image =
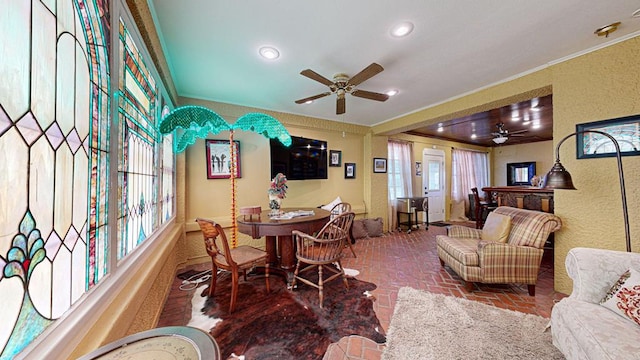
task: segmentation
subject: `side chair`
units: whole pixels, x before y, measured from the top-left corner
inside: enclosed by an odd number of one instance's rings
[[[483,225],[484,225],[484,221],[489,212],[494,211],[498,206],[498,204],[490,201],[481,200],[477,187],[473,187],[471,191],[473,195],[475,206],[475,215],[474,213],[476,224],[476,229],[482,229]]]
[[[351,203],[342,202],[337,204],[332,208],[331,213],[331,220],[338,215],[352,211]],[[352,233],[352,227],[350,226],[348,230],[348,234],[349,238],[347,239],[346,243],[349,247],[354,257],[357,257],[352,244],[355,242]]]
[[[320,308],[323,308],[323,301],[324,297],[323,292],[324,284],[341,276],[343,280],[345,287],[349,287],[342,265],[340,261],[345,242],[349,240],[348,230],[350,229],[355,214],[352,212],[347,212],[336,216],[331,220],[314,236],[295,230],[292,233],[296,247],[296,253],[297,263],[293,280],[290,288],[295,290],[296,282],[300,281],[308,285],[315,287],[319,290],[319,300]],[[302,274],[317,267],[318,272],[318,282],[316,283],[309,279],[302,276]],[[325,269],[333,273],[328,277],[323,279],[323,271]],[[337,268],[333,265],[337,262]]]
[[[269,265],[266,252],[257,248],[246,245],[242,245],[232,249],[221,226],[212,220],[197,218],[196,220],[202,232],[206,249],[212,261],[212,273],[208,296],[210,297],[214,296],[217,279],[216,275],[218,268],[231,272],[232,278],[232,286],[231,299],[229,309],[229,314],[235,310],[238,287],[239,274],[242,270],[244,281],[247,281],[247,270],[261,264],[265,265],[265,279],[267,292],[270,292],[269,273]]]

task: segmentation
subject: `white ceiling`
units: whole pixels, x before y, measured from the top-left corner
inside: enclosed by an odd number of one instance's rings
[[[421,0],[334,0],[312,1],[290,0],[237,0],[233,1],[191,0],[148,0],[155,17],[157,28],[178,94],[184,96],[365,125],[374,125],[523,74],[554,62],[598,48],[619,40],[640,34],[640,19],[631,16],[640,6],[639,0],[510,0],[469,0],[447,1]],[[328,91],[327,86],[298,74],[303,70],[309,68],[329,79],[336,73],[344,72],[352,76],[373,62],[379,63],[386,70],[359,85],[358,89],[381,92],[396,88],[401,92],[383,103],[347,95],[345,115],[336,115],[336,94],[324,97],[311,104],[295,105],[295,100]],[[393,38],[389,32],[393,25],[407,20],[416,24],[413,33],[405,38]],[[276,46],[282,55],[278,60],[264,60],[258,54],[258,48],[265,45]],[[617,21],[622,21],[621,27],[607,38],[594,35],[594,29]]]

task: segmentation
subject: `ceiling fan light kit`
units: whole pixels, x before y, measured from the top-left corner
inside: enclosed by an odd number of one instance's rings
[[[363,90],[355,89],[358,85],[381,72],[384,70],[382,66],[376,63],[373,63],[351,78],[347,74],[341,73],[335,74],[332,81],[310,69],[306,69],[300,72],[300,74],[325,85],[329,87],[330,92],[326,92],[294,101],[298,104],[304,104],[309,102],[335,93],[337,95],[336,108],[336,114],[340,115],[346,113],[346,105],[345,94],[349,93],[354,96],[377,101],[385,101],[389,98],[388,94],[379,93]]]
[[[493,138],[493,142],[497,144],[501,144],[505,143],[508,139],[509,138],[502,136],[497,137]]]

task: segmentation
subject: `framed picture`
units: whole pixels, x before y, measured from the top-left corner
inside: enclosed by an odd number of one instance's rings
[[[345,163],[345,179],[354,179],[356,175],[356,164],[354,163]]]
[[[608,134],[615,138],[619,145],[621,156],[640,155],[640,115],[635,115],[626,117],[580,124],[576,125],[576,132],[593,130],[603,132]],[[616,150],[614,145],[610,138],[602,134],[585,132],[576,136],[577,152],[577,159],[604,157],[612,157],[616,156]]]
[[[536,162],[521,162],[519,163],[507,163],[507,186],[516,186],[531,185],[531,180],[536,173]]]
[[[418,176],[422,176],[422,163],[418,161],[416,161],[415,164],[415,175]]]
[[[387,159],[385,158],[374,158],[373,161],[373,172],[376,173],[386,173],[387,171]]]
[[[231,173],[230,172],[231,159],[230,152],[230,140],[206,140],[205,144],[206,146],[206,154],[207,176],[208,179],[219,179],[230,178]],[[237,157],[237,163],[235,175],[235,178],[241,178],[240,146],[239,141],[234,141],[234,146]]]
[[[329,166],[334,167],[338,167],[342,166],[341,151],[337,150],[330,150],[330,162]]]

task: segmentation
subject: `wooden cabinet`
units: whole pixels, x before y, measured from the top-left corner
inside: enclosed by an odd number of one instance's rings
[[[481,189],[488,195],[495,199],[499,206],[508,206],[525,209],[536,210],[550,213],[554,213],[554,202],[553,200],[554,194],[553,190],[542,189],[537,187],[525,186],[504,186],[500,187],[485,187]]]

